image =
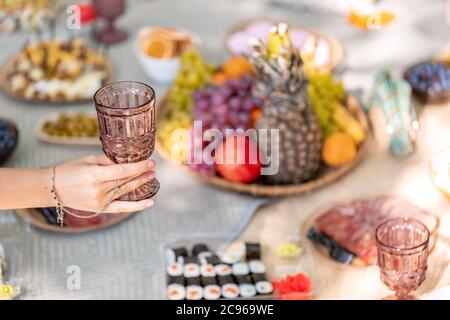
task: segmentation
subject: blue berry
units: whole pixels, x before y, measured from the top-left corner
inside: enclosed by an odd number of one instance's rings
[[[15,145],[17,140],[17,136],[16,132],[12,128],[11,124],[3,120],[0,120],[0,152],[10,149]]]
[[[410,69],[405,73],[405,77],[410,83],[412,87],[421,91],[444,92],[450,89],[450,70],[444,63],[425,62],[416,66],[415,66]]]

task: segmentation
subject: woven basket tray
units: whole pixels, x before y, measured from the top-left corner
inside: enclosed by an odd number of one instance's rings
[[[204,176],[192,170],[186,165],[177,165],[185,171],[197,179],[213,186],[232,191],[249,194],[256,196],[274,197],[279,196],[284,196],[297,194],[301,194],[315,190],[328,185],[336,181],[348,173],[362,160],[366,143],[366,139],[359,144],[357,156],[351,163],[335,168],[331,168],[324,166],[316,179],[304,183],[292,185],[271,185],[254,183],[250,184],[237,183],[226,180],[218,176]],[[367,118],[358,101],[353,96],[348,96],[346,100],[346,106],[351,113],[358,119],[363,126],[367,134]],[[156,142],[156,150],[160,156],[169,162],[172,162],[170,153],[164,149],[161,141],[157,137]],[[163,98],[157,107],[157,113],[156,117],[157,124],[165,117],[166,111],[166,97]]]
[[[304,30],[309,32],[325,40],[328,44],[330,48],[331,58],[329,63],[324,69],[332,69],[342,61],[343,57],[343,49],[342,45],[338,39],[330,35],[318,32],[314,30],[295,23],[290,22],[278,19],[265,18],[254,18],[256,19],[251,19],[240,22],[232,27],[227,33],[224,40],[224,46],[226,51],[231,54],[234,52],[228,47],[228,40],[231,35],[237,32],[242,31],[252,24],[258,22],[272,22],[274,25],[282,22],[287,24],[291,28],[296,28]]]

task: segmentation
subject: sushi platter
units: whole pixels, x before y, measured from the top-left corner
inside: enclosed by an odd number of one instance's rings
[[[225,236],[211,235],[195,235],[190,238],[181,239],[164,246],[162,252],[166,260],[165,277],[158,276],[159,282],[155,275],[155,289],[161,296],[161,291],[165,292],[163,299],[176,300],[199,300],[204,299],[208,300],[229,299],[280,299],[279,289],[284,280],[274,281],[271,277],[282,277],[293,274],[307,282],[304,291],[296,293],[297,298],[312,299],[311,278],[312,269],[301,264],[292,263],[289,268],[283,267],[282,274],[271,271],[270,260],[272,256],[263,250],[268,250],[261,243],[246,241],[237,241],[227,244]],[[162,284],[160,279],[165,279],[166,283]],[[163,285],[166,290],[160,290]]]

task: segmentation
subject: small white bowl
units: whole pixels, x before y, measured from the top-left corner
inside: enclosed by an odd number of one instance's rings
[[[166,58],[154,58],[147,55],[143,53],[139,50],[139,46],[136,40],[134,47],[135,54],[138,60],[142,66],[147,76],[157,82],[161,84],[171,84],[175,79],[179,69],[180,61],[180,57]]]
[[[171,84],[175,79],[179,69],[180,65],[180,57],[178,56],[171,58],[157,58],[151,57],[143,53],[140,49],[139,45],[141,40],[145,38],[145,36],[152,32],[154,28],[149,26],[141,28],[138,32],[134,45],[134,51],[136,56],[138,60],[141,64],[144,70],[148,77],[161,84]],[[193,45],[200,45],[200,38],[194,34],[190,33],[191,35]],[[189,32],[189,31],[182,29],[178,30]]]

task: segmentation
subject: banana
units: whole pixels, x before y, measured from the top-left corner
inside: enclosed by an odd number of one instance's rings
[[[364,129],[360,123],[353,116],[349,111],[339,103],[335,102],[334,105],[332,117],[334,121],[342,130],[348,134],[354,139],[357,144],[363,141],[365,137],[365,133]]]

